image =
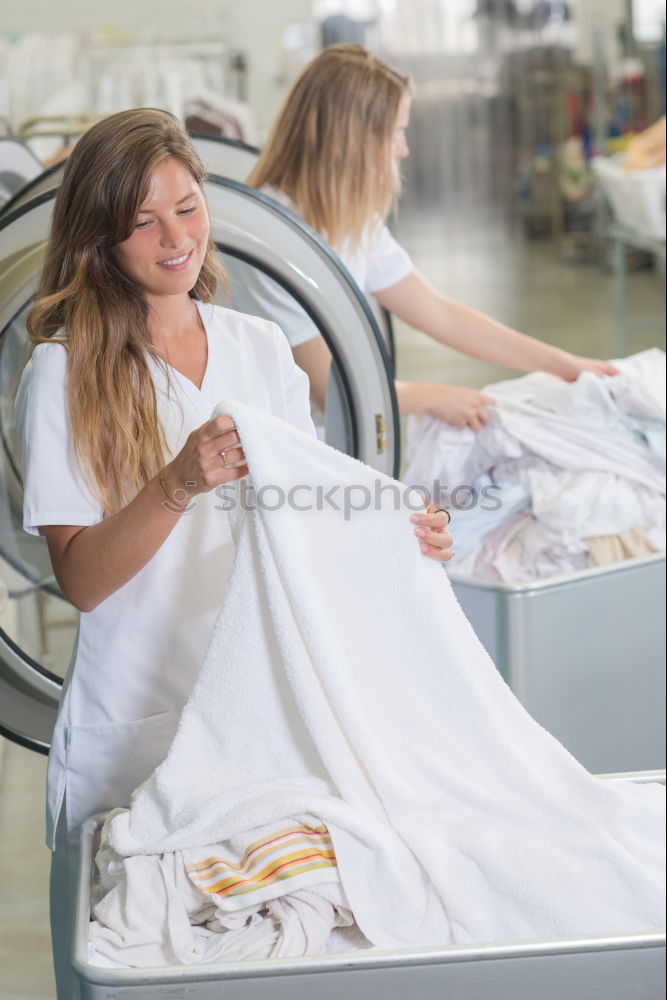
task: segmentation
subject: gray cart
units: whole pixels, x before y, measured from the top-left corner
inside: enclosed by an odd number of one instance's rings
[[[665,933],[652,932],[566,939],[539,940],[342,955],[320,958],[289,959],[221,965],[175,966],[137,970],[103,969],[87,962],[87,938],[90,913],[90,884],[93,861],[93,842],[101,820],[95,816],[85,823],[82,834],[73,965],[81,983],[82,1000],[247,1000],[476,1000],[660,1000],[664,995]],[[664,781],[664,772],[631,775],[607,775],[606,780]]]
[[[594,773],[639,771],[665,767],[665,556],[660,554],[533,583],[513,585],[487,582],[457,575],[453,568],[448,574],[460,604],[481,641],[516,695],[535,719],[561,741],[586,768]]]

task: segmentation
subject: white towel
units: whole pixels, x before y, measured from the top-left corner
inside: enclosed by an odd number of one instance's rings
[[[442,567],[421,555],[405,507],[393,508],[398,484],[270,416],[234,402],[217,408],[235,419],[255,487],[263,489],[263,508],[238,516],[236,562],[202,670],[166,760],[134,794],[130,809],[115,813],[107,827],[108,843],[121,855],[154,854],[215,843],[307,813],[326,825],[332,836],[341,884],[359,927],[372,944],[386,947],[639,931],[664,924],[664,788],[604,782],[589,775],[556,740],[530,718],[500,677],[459,608]],[[326,494],[343,508],[342,487],[354,486],[357,506],[365,488],[373,494],[377,483],[385,487],[382,507],[346,515],[327,506]],[[320,496],[324,510],[294,510]],[[270,509],[296,485],[292,504]]]
[[[299,864],[298,857],[313,857],[329,838],[311,823],[308,854],[298,841],[307,827],[298,821],[277,831],[267,829],[204,848],[121,858],[106,844],[104,836],[96,858],[98,876],[93,895],[93,917],[89,929],[89,962],[98,965],[136,967],[254,960],[325,953],[336,927],[350,929],[354,921],[342,893],[334,865]],[[354,937],[342,938],[343,946],[358,946]]]

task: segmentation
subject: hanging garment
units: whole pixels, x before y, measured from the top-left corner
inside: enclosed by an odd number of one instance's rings
[[[664,789],[656,785],[629,785],[597,780],[526,713],[499,675],[461,611],[441,566],[420,554],[399,484],[269,415],[232,402],[218,409],[235,419],[255,490],[255,509],[240,485],[231,492],[237,556],[204,664],[165,761],[134,794],[130,808],[113,811],[103,831],[103,845],[117,856],[117,890],[136,856],[187,851],[229,841],[251,844],[259,831],[309,817],[328,831],[337,864],[321,871],[323,894],[329,900],[332,881],[340,886],[342,904],[370,943],[384,948],[634,931],[660,927],[664,918]],[[273,886],[284,901],[302,888],[296,873],[291,887]],[[318,891],[311,871],[306,888]]]

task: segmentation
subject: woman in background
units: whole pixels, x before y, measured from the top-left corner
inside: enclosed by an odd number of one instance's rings
[[[523,335],[471,308],[443,297],[414,267],[407,253],[393,238],[384,223],[400,189],[399,162],[409,154],[405,133],[410,116],[412,82],[359,45],[341,44],[328,47],[307,65],[290,90],[248,182],[295,211],[332,246],[364,293],[374,295],[380,305],[435,340],[471,356],[525,371],[544,370],[571,382],[585,369],[600,375],[617,374],[613,364],[584,358]],[[264,286],[259,293],[261,311],[278,319],[291,344],[296,362],[310,375],[312,400],[323,410],[331,358],[326,344],[300,311],[293,308],[275,286]],[[400,413],[429,413],[453,424],[479,430],[488,420],[489,397],[474,389],[424,383],[396,382]],[[245,298],[247,311],[255,311]]]

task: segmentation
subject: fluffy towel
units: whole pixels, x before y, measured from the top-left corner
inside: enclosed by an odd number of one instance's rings
[[[395,507],[399,484],[264,413],[234,402],[218,407],[235,419],[254,484],[264,502],[236,519],[237,555],[203,668],[166,759],[135,793],[129,810],[115,812],[105,830],[109,846],[122,856],[161,854],[246,837],[250,831],[307,814],[326,826],[333,841],[340,883],[359,927],[371,944],[387,947],[637,931],[660,927],[664,919],[664,789],[656,785],[629,785],[595,779],[528,715],[504,683],[461,612],[442,568],[421,555],[404,506]],[[345,514],[343,490],[358,508],[365,490],[375,494],[383,486],[382,507]],[[276,503],[294,487],[291,504]],[[321,878],[331,883],[331,868]]]

